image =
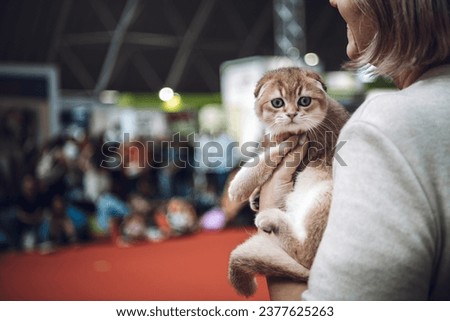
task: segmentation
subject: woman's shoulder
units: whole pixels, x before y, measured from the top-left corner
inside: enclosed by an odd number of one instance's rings
[[[396,137],[425,135],[438,136],[448,136],[447,132],[450,125],[450,75],[446,81],[437,82],[432,79],[421,80],[409,87],[403,90],[394,91],[371,95],[365,101],[352,116],[348,124],[349,127],[356,123],[374,127],[381,131],[386,135]]]
[[[450,148],[448,133],[450,126],[450,76],[447,81],[435,81],[421,80],[406,89],[381,94],[368,97],[365,101],[352,116],[341,132],[339,139],[343,141],[351,141],[357,138],[364,138],[367,144],[388,146],[401,154],[405,161],[416,164],[423,163],[432,158],[436,162],[440,163],[448,157],[447,152]]]

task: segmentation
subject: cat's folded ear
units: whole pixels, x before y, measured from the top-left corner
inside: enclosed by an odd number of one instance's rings
[[[325,92],[327,91],[327,87],[324,81],[320,75],[318,73],[311,71],[308,70],[307,72],[307,76],[312,78],[318,81],[319,81],[322,86],[322,87]]]
[[[257,98],[261,95],[264,90],[265,86],[267,83],[267,82],[264,76],[263,78],[259,80],[255,88],[254,93],[254,97]]]

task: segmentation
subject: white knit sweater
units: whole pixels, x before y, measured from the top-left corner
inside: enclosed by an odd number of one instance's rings
[[[339,151],[339,155],[347,166],[334,163],[334,195],[328,225],[311,271],[308,289],[302,297],[309,300],[450,300],[450,64],[430,70],[411,86],[397,92],[373,97],[364,103],[354,114],[341,132],[340,140],[347,142]]]

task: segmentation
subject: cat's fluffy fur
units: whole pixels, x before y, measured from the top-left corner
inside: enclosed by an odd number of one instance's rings
[[[331,166],[338,134],[349,116],[344,108],[326,94],[326,88],[321,78],[317,73],[296,67],[276,69],[265,74],[257,84],[255,91],[255,111],[259,118],[267,127],[272,141],[278,143],[293,135],[306,135],[307,147],[300,153],[303,160],[298,168],[293,191],[286,195],[285,202],[276,209],[267,209],[258,213],[255,220],[258,232],[236,248],[231,254],[229,264],[229,280],[238,292],[246,296],[252,295],[256,289],[255,274],[270,276],[288,277],[294,280],[306,280],[327,221],[332,193],[332,183]],[[267,149],[255,166],[244,166],[233,179],[229,188],[229,194],[232,199],[242,201],[248,199],[264,183],[270,178],[276,166],[267,162],[267,156],[272,159],[281,158],[286,155],[280,152],[277,145],[276,149]],[[283,98],[283,105],[275,107],[273,100]]]

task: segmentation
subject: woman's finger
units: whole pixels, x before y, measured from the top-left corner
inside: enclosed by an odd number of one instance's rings
[[[292,179],[292,176],[297,169],[300,165],[306,154],[309,146],[308,142],[306,142],[302,145],[299,145],[285,156],[281,161],[279,165],[275,171],[274,170],[273,176],[277,177],[281,180],[288,180]]]

